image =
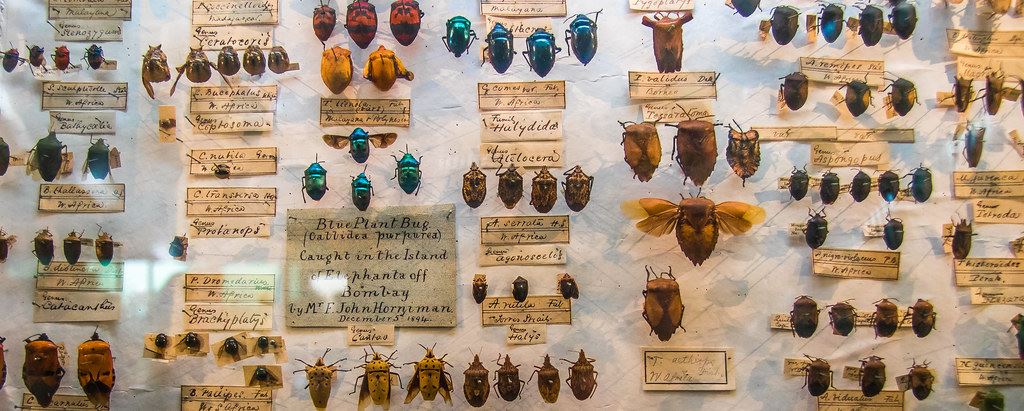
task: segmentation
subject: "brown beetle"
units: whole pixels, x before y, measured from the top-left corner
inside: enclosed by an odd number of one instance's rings
[[[581,167],[578,165],[563,174],[567,178],[562,183],[565,200],[568,207],[575,212],[579,212],[583,210],[589,202],[593,186],[594,178],[584,173]]]
[[[645,122],[641,123],[625,122],[618,122],[624,129],[622,143],[625,155],[625,160],[634,173],[634,177],[643,182],[650,181],[661,160],[661,146],[659,137],[654,123]]]
[[[498,185],[498,195],[501,200],[507,209],[513,209],[523,196],[523,178],[516,170],[515,164],[511,164],[505,172],[501,172],[500,167],[496,174],[499,178]]]
[[[453,387],[451,375],[444,368],[446,364],[450,366],[444,359],[445,355],[436,358],[431,348],[419,345],[426,350],[426,354],[420,361],[406,364],[414,364],[414,373],[407,388],[408,392],[404,402],[409,405],[421,392],[424,401],[433,401],[439,393],[447,405],[452,405],[451,394]]]
[[[530,204],[534,206],[535,210],[540,213],[548,213],[553,207],[557,199],[557,180],[549,171],[545,165],[535,176],[532,181],[531,199]]]
[[[751,129],[744,132],[736,122],[737,129],[733,129],[730,124],[729,129],[729,141],[726,150],[726,158],[734,173],[742,179],[743,186],[745,186],[746,179],[752,177],[756,172],[760,164],[761,156],[759,141],[759,133],[755,130]]]
[[[861,360],[860,377],[860,382],[862,394],[867,397],[872,397],[880,393],[883,389],[886,381],[885,364],[881,361],[883,358],[876,356],[871,356]]]
[[[760,207],[740,202],[731,201],[716,203],[704,197],[682,198],[679,205],[663,199],[643,198],[639,200],[636,215],[644,218],[636,224],[637,229],[654,236],[661,236],[674,231],[680,249],[694,265],[701,265],[711,254],[716,246],[720,229],[727,233],[735,235],[747,232],[756,224],[762,223],[765,218],[765,211]]]
[[[16,241],[16,236],[12,235],[9,235],[0,228],[0,263],[6,262],[11,248]]]
[[[411,81],[414,79],[414,73],[408,70],[394,52],[381,45],[378,49],[370,54],[364,67],[363,73],[363,77],[369,80],[381,91],[387,91],[391,89],[399,77]]]
[[[222,76],[232,76],[238,73],[241,68],[241,61],[235,49],[231,46],[224,46],[221,50],[218,55],[216,69]]]
[[[42,407],[47,407],[51,404],[53,396],[59,387],[65,372],[60,362],[58,346],[44,333],[38,335],[34,341],[30,338],[25,340],[25,359],[23,367],[23,378],[25,386]]]
[[[91,338],[78,346],[78,379],[90,402],[99,409],[109,409],[110,397],[116,378],[111,348],[109,343],[99,338],[98,333],[94,332]]]
[[[81,255],[82,235],[72,230],[63,241],[63,249],[66,262],[71,265],[77,264]]]
[[[30,64],[31,67],[42,68],[44,72],[48,70],[45,65],[45,61],[44,48],[36,45],[28,46],[29,52],[29,56],[27,60]]]
[[[803,338],[810,338],[817,329],[820,311],[816,302],[809,296],[804,295],[797,298],[790,313],[790,321],[794,335],[798,335]]]
[[[911,326],[916,336],[922,338],[926,337],[935,327],[936,315],[933,304],[923,299],[919,299],[913,306],[909,307],[907,312],[903,319],[905,321],[907,317],[911,317]]]
[[[157,83],[169,81],[171,77],[170,70],[168,66],[166,54],[161,49],[161,45],[154,46],[150,46],[148,50],[144,55],[142,61],[141,79],[144,87],[151,99],[155,99],[155,94],[151,83]]]
[[[952,239],[952,251],[955,259],[965,259],[970,254],[972,243],[973,229],[972,224],[965,219],[961,219],[960,222],[955,224]]]
[[[966,112],[974,98],[973,84],[972,86],[973,79],[963,78],[956,76],[953,91],[954,104],[957,112],[962,113]]]
[[[70,62],[70,52],[66,45],[61,45],[55,49],[52,57],[54,61],[55,66],[58,70],[63,71],[67,70],[70,68],[79,68]]]
[[[207,82],[212,76],[212,72],[217,70],[215,66],[210,62],[202,48],[190,48],[190,52],[185,63],[181,66],[176,68],[178,74],[172,86],[170,95],[173,95],[180,79],[184,74],[193,84],[199,84]],[[227,79],[221,74],[222,79],[227,83]]]
[[[805,375],[805,386],[811,395],[817,397],[825,393],[828,389],[832,387],[832,378],[833,374],[831,370],[830,365],[825,359],[804,355],[811,362],[804,367]]]
[[[324,83],[333,94],[341,94],[348,87],[352,79],[353,67],[350,50],[335,45],[333,48],[327,49],[322,53],[321,68],[321,76]]]
[[[524,302],[528,296],[529,292],[529,285],[528,280],[519,275],[512,283],[512,294],[514,299],[518,302]]]
[[[644,300],[644,307],[642,315],[651,328],[651,334],[657,334],[660,341],[668,341],[677,329],[684,329],[681,324],[685,308],[682,302],[678,283],[672,273],[671,266],[668,272],[657,274],[652,267],[646,265],[647,277],[646,289],[642,293]]]
[[[835,335],[848,336],[854,330],[856,323],[856,309],[846,301],[842,301],[827,307],[831,307],[829,311],[830,324]]]
[[[688,179],[692,180],[695,185],[702,186],[707,179],[713,172],[718,153],[717,148],[715,132],[713,123],[701,120],[684,120],[675,125],[670,124],[666,126],[677,128],[677,133],[674,139],[673,156],[682,170],[684,177],[683,183]]]
[[[883,298],[875,303],[876,311],[872,314],[871,319],[876,336],[887,337],[892,337],[899,326],[900,320],[898,313],[898,309],[896,305],[887,299]]]
[[[578,400],[582,401],[591,398],[595,393],[597,386],[597,377],[599,373],[595,371],[593,364],[595,360],[587,357],[581,348],[577,361],[573,362],[566,359],[561,360],[572,364],[569,368],[569,376],[566,381],[574,395]]]
[[[329,365],[325,363],[325,358],[331,349],[329,347],[322,356],[312,365],[300,359],[295,359],[305,366],[304,370],[296,370],[294,373],[305,371],[307,379],[307,387],[312,401],[315,408],[320,409],[326,409],[328,403],[331,395],[333,379],[335,375],[340,369],[335,365],[347,359],[342,358]]]
[[[489,372],[480,360],[479,355],[475,354],[473,362],[469,364],[469,366],[464,372],[465,379],[464,386],[464,394],[467,401],[472,407],[482,407],[488,399],[490,390],[489,379]]]
[[[98,236],[94,241],[95,253],[98,260],[102,266],[106,266],[110,264],[113,258],[115,243],[109,233],[101,231]]]
[[[995,115],[1000,108],[1004,95],[1004,90],[1005,76],[1000,72],[994,70],[989,72],[986,78],[986,87],[984,99],[987,113],[990,115]]]
[[[281,74],[290,70],[290,60],[287,52],[281,45],[274,45],[267,54],[267,64],[269,69],[276,74]]]
[[[564,299],[579,299],[579,288],[574,278],[569,273],[561,273],[557,275],[557,281],[559,290]]]
[[[506,353],[504,364],[500,363],[501,356],[500,353],[496,362],[500,366],[496,371],[496,381],[494,385],[500,397],[508,402],[512,402],[519,398],[524,387],[524,383],[519,376],[519,365],[515,365],[510,361],[510,357]]]
[[[266,72],[266,56],[260,47],[256,45],[249,45],[246,49],[243,55],[242,64],[243,69],[251,76],[260,76]]]
[[[480,305],[487,296],[487,282],[486,275],[480,274],[476,274],[473,279],[472,286],[472,293],[475,301]]]
[[[466,204],[472,208],[476,208],[481,205],[486,196],[487,191],[486,182],[486,176],[479,168],[475,162],[473,162],[469,171],[463,175],[463,180],[462,193]]]
[[[39,231],[33,241],[33,253],[36,255],[38,262],[44,266],[49,266],[54,256],[54,244],[52,235],[48,229],[44,229]]]
[[[929,364],[926,360],[923,364],[919,365],[915,361],[910,369],[908,376],[910,380],[909,383],[912,393],[919,400],[925,400],[933,390],[932,386],[935,378],[932,371],[928,366]]]
[[[682,25],[694,19],[691,11],[685,11],[681,13],[656,13],[653,17],[643,16],[642,24],[653,29],[654,44],[654,52],[659,72],[676,72],[681,70],[681,62],[683,49],[682,34]]]
[[[326,2],[321,1],[321,6],[314,8],[313,15],[313,31],[317,38],[323,43],[328,40],[336,27],[337,19],[337,14],[336,10],[325,3]]]
[[[0,337],[0,389],[2,389],[6,382],[7,374],[7,368],[5,356],[5,349],[3,344],[7,339],[3,337]]]
[[[561,381],[559,375],[559,371],[551,364],[549,355],[545,355],[543,366],[535,366],[536,369],[529,379],[527,383],[532,379],[535,373],[538,377],[538,390],[543,400],[547,403],[556,403],[559,395]]]

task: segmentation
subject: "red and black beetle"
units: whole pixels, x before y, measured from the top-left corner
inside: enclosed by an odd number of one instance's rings
[[[392,33],[396,40],[403,46],[408,46],[413,43],[420,29],[422,17],[426,14],[420,8],[418,1],[414,0],[396,0],[391,5],[390,19],[389,21]]]
[[[378,21],[375,6],[367,0],[355,0],[353,3],[348,5],[347,10],[345,27],[353,41],[362,49],[366,49],[375,37]]]

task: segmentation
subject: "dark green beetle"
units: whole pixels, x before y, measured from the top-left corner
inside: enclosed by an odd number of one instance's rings
[[[484,49],[485,56],[497,73],[504,73],[511,65],[516,54],[513,43],[514,39],[513,33],[506,28],[501,23],[496,23],[492,28],[485,39],[487,45]]]
[[[823,6],[820,12],[818,26],[824,38],[828,43],[832,43],[837,40],[843,31],[844,25],[844,11],[842,6],[838,4],[832,3]]]
[[[976,168],[980,162],[984,146],[986,127],[977,127],[971,124],[968,124],[965,131],[965,145],[963,153],[964,157],[967,162],[969,167]]]
[[[596,20],[603,9],[594,13],[593,19],[584,14],[577,14],[570,23],[569,28],[565,30],[566,37],[566,42],[570,47],[571,51],[570,54],[575,54],[577,58],[583,65],[587,65],[593,58],[596,54],[598,48],[597,25]]]
[[[527,46],[527,50],[522,53],[526,59],[531,69],[540,77],[545,77],[553,67],[557,54],[563,50],[557,46],[556,41],[553,35],[542,28],[538,28],[535,32],[528,37],[526,42]]]
[[[106,144],[104,139],[100,138],[91,145],[88,151],[85,167],[95,179],[104,180],[110,175],[110,147]]]
[[[185,259],[187,254],[188,240],[187,236],[175,236],[172,240],[169,245],[168,252],[169,255],[176,259],[183,260]]]
[[[853,177],[849,191],[855,202],[862,202],[869,196],[871,189],[872,182],[870,176],[861,170]]]
[[[859,26],[858,33],[867,47],[876,45],[880,41],[883,31],[884,22],[883,17],[883,11],[875,5],[867,5],[861,11],[859,18]]]
[[[808,213],[811,218],[807,221],[804,233],[805,235],[805,241],[811,249],[816,249],[823,245],[828,235],[828,223],[826,219],[826,215],[823,208],[822,210],[811,215],[811,211]]]
[[[871,104],[872,93],[869,86],[866,82],[859,80],[853,80],[841,87],[846,87],[845,103],[851,114],[855,117],[859,116],[864,113]]]
[[[316,158],[315,162],[310,164],[306,169],[302,178],[302,185],[304,192],[303,199],[305,203],[305,194],[315,201],[319,201],[325,194],[329,190],[326,177],[327,171]]]
[[[363,163],[367,161],[369,154],[371,143],[374,147],[381,148],[386,148],[395,142],[398,137],[396,133],[368,134],[363,128],[356,128],[349,136],[331,135],[324,135],[323,139],[325,143],[334,148],[341,149],[346,146],[350,146],[349,151],[353,158],[358,163]]]
[[[904,238],[904,225],[900,219],[896,218],[887,218],[887,222],[883,227],[883,239],[888,249],[895,250],[901,246]]]
[[[392,179],[398,179],[400,187],[408,194],[418,193],[421,182],[422,173],[420,168],[422,156],[418,159],[408,152],[403,152],[403,157],[400,159],[394,156],[396,163],[395,175]]]
[[[838,175],[833,172],[829,171],[824,173],[820,182],[819,193],[821,200],[824,204],[833,204],[838,198],[840,190],[840,181]]]
[[[366,175],[364,166],[364,171],[352,179],[351,184],[353,204],[361,211],[365,211],[369,206],[373,193],[372,185],[370,180]]]
[[[0,137],[0,176],[5,175],[10,165],[10,147],[2,137]]]
[[[878,179],[878,190],[883,199],[887,202],[891,202],[895,200],[900,190],[900,176],[890,170],[886,170]]]
[[[1018,354],[1020,359],[1024,359],[1024,314],[1018,314],[1011,319],[1011,330],[1014,329],[1016,330],[1015,336],[1018,344]]]
[[[924,202],[929,199],[932,191],[932,175],[929,169],[924,167],[922,165],[912,171],[911,175],[910,190],[912,195],[917,202]]]
[[[778,6],[773,9],[770,21],[771,34],[778,45],[786,45],[790,43],[796,35],[799,25],[799,10],[790,6]]]
[[[889,20],[893,30],[901,39],[906,40],[912,35],[916,27],[917,17],[916,8],[912,2],[904,0],[901,1],[897,0],[897,4],[895,4],[889,16]]]
[[[1005,398],[1002,393],[995,389],[988,389],[990,390],[976,392],[975,397],[977,404],[978,411],[1005,411]]]
[[[462,16],[456,16],[446,21],[446,35],[441,38],[447,50],[455,55],[455,57],[459,57],[468,50],[475,39],[478,39],[477,35],[472,28],[471,22],[466,18]]]
[[[894,111],[901,116],[905,116],[913,107],[918,101],[916,86],[910,81],[904,78],[899,78],[890,83],[887,89],[891,90],[889,93],[890,103]]]
[[[42,179],[48,182],[52,182],[59,174],[63,163],[62,153],[66,151],[67,147],[57,138],[55,132],[50,132],[48,136],[39,140],[33,150],[34,155],[33,160],[40,173]]]
[[[789,184],[789,191],[794,200],[800,200],[805,197],[808,191],[809,183],[809,177],[806,169],[802,170],[798,170],[795,166],[791,174]]]

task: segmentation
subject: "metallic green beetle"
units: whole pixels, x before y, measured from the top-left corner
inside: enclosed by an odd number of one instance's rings
[[[371,182],[365,173],[365,167],[364,171],[352,179],[351,184],[353,204],[361,211],[365,211],[369,206],[373,193]]]
[[[63,161],[62,153],[66,151],[67,147],[57,138],[55,132],[50,132],[48,136],[39,140],[33,150],[34,154],[33,160],[40,173],[42,179],[48,182],[52,182],[57,177],[60,172]]]
[[[302,180],[302,186],[304,190],[303,199],[305,203],[305,194],[315,201],[319,201],[325,194],[329,190],[326,177],[327,171],[316,158],[315,163],[311,163],[304,172]]]
[[[455,16],[447,21],[446,26],[446,36],[441,38],[448,51],[459,57],[468,50],[475,39],[478,39],[477,35],[472,28],[471,22],[466,18],[462,16]]]
[[[408,152],[404,152],[403,157],[400,159],[394,156],[396,163],[395,175],[392,179],[398,178],[400,187],[408,194],[418,193],[421,182],[422,173],[420,168],[422,156],[418,159]]]
[[[96,142],[92,144],[88,151],[85,167],[95,179],[102,180],[107,178],[110,174],[111,165],[110,164],[110,156],[111,150],[103,138],[99,138]]]

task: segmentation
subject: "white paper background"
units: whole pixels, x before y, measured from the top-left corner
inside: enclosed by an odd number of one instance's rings
[[[929,360],[938,374],[934,393],[921,408],[963,408],[975,390],[955,387],[953,356],[1013,357],[1017,346],[1006,328],[1017,307],[970,307],[967,292],[953,287],[950,258],[941,254],[940,226],[956,213],[967,214],[966,201],[950,199],[949,172],[966,167],[951,136],[958,118],[952,110],[931,108],[936,91],[948,91],[953,76],[943,31],[949,26],[1014,28],[1022,25],[1011,18],[974,21],[980,10],[970,3],[945,10],[941,1],[919,5],[920,22],[912,42],[899,42],[888,34],[877,47],[861,48],[859,38],[807,45],[802,28],[791,46],[757,42],[757,25],[775,3],[763,3],[764,11],[744,20],[719,2],[698,2],[695,20],[685,26],[685,70],[721,72],[717,121],[737,120],[743,125],[905,126],[918,128],[916,145],[893,145],[894,167],[907,171],[923,162],[933,169],[936,190],[928,204],[897,203],[891,210],[907,224],[900,281],[884,282],[811,278],[808,250],[801,239],[787,237],[788,224],[805,220],[810,199],[794,202],[776,187],[777,178],[808,162],[808,144],[763,143],[762,167],[743,189],[723,158],[726,134],[719,129],[720,162],[702,193],[713,199],[756,202],[767,210],[768,222],[745,237],[721,239],[714,255],[701,267],[691,267],[671,238],[644,238],[620,215],[619,202],[648,195],[670,199],[697,191],[681,184],[680,172],[670,158],[670,130],[659,126],[665,155],[653,181],[639,184],[622,160],[620,120],[639,120],[639,103],[628,100],[626,70],[655,70],[650,31],[622,0],[570,1],[570,13],[605,9],[600,18],[600,52],[587,68],[564,54],[548,78],[567,80],[566,133],[567,165],[579,164],[596,178],[595,195],[585,211],[574,215],[568,266],[480,270],[476,265],[479,216],[509,215],[497,201],[494,176],[485,206],[470,211],[460,199],[461,174],[477,159],[480,129],[475,92],[477,81],[525,81],[537,79],[520,55],[507,74],[497,75],[472,53],[457,60],[441,44],[445,20],[458,13],[470,17],[481,38],[486,35],[476,2],[463,0],[423,2],[426,16],[418,38],[411,47],[399,47],[389,33],[386,2],[376,1],[380,22],[376,42],[393,48],[417,77],[383,94],[362,78],[354,80],[347,96],[412,98],[413,121],[392,148],[372,150],[368,172],[376,189],[373,205],[457,203],[459,223],[459,326],[452,329],[398,331],[399,364],[421,358],[419,344],[434,344],[454,365],[457,408],[468,407],[461,395],[462,374],[473,350],[479,351],[493,373],[496,354],[510,351],[524,381],[545,352],[569,359],[582,346],[596,361],[600,384],[595,397],[581,404],[564,388],[559,408],[810,409],[814,405],[799,379],[782,378],[783,357],[820,356],[832,362],[837,388],[856,388],[855,382],[839,379],[841,368],[871,354],[885,357],[893,378],[916,360]],[[133,21],[124,23],[124,43],[103,43],[107,58],[120,60],[118,71],[71,74],[68,81],[130,81],[129,111],[117,114],[119,130],[109,141],[121,151],[124,167],[114,171],[115,181],[128,184],[127,212],[107,215],[39,215],[35,210],[39,179],[13,167],[0,181],[3,227],[20,238],[3,270],[5,321],[0,322],[0,335],[7,336],[8,379],[2,403],[21,398],[21,339],[41,331],[73,347],[90,336],[94,325],[31,324],[34,261],[29,243],[36,230],[47,226],[60,238],[73,228],[94,235],[97,223],[125,245],[116,254],[126,260],[124,308],[119,322],[100,325],[100,334],[113,343],[119,376],[112,404],[119,409],[176,409],[180,384],[243,384],[241,364],[219,369],[212,359],[184,358],[169,365],[140,358],[145,332],[181,332],[182,272],[282,272],[285,208],[350,206],[349,178],[362,170],[347,153],[325,147],[317,121],[319,97],[328,93],[317,72],[322,48],[312,33],[310,15],[318,0],[284,0],[276,39],[303,70],[243,83],[281,85],[274,133],[241,137],[193,136],[184,118],[189,84],[184,79],[174,99],[167,96],[171,82],[154,84],[159,100],[149,100],[139,82],[139,61],[148,44],[162,44],[172,65],[180,65],[188,51],[189,9],[182,1],[136,0]],[[640,345],[659,345],[640,315],[645,263],[672,267],[682,286],[686,328],[665,345],[735,347],[737,390],[719,393],[642,392]],[[922,103],[905,119],[885,121],[881,93],[875,93],[873,115],[853,121],[827,103],[836,86],[814,85],[807,104],[799,113],[769,116],[779,78],[797,69],[796,58],[806,55],[886,60],[888,71],[915,81]],[[820,331],[809,341],[766,328],[770,312],[787,312],[797,295],[810,294],[822,304],[852,298],[862,310],[881,297],[898,298],[903,306],[921,298],[930,298],[939,314],[936,332],[922,340],[903,330],[892,339],[875,339],[867,328],[845,338],[830,335],[823,312]],[[165,250],[173,235],[185,232],[184,187],[214,185],[278,186],[279,211],[270,239],[193,239],[187,265],[170,260]],[[573,326],[550,327],[547,345],[506,347],[504,328],[480,329],[478,309],[468,294],[473,273],[488,273],[491,295],[507,295],[516,274],[530,279],[533,293],[553,293],[556,272],[571,271],[582,288]],[[47,114],[39,110],[40,83],[23,67],[13,74],[1,73],[0,134],[20,153],[46,134]],[[188,177],[184,154],[188,148],[280,146],[280,174],[223,180]],[[884,221],[886,210],[876,193],[866,202],[854,205],[847,194],[827,210],[831,229],[827,246],[882,249],[881,239],[864,240],[860,226]],[[52,54],[54,31],[45,25],[43,0],[8,2],[3,47],[41,44]],[[332,346],[331,359],[346,353],[349,368],[362,350],[344,350],[344,330],[285,329],[282,303],[277,304],[276,334],[285,335],[290,355],[310,361]],[[976,116],[990,126],[980,170],[1019,169],[1022,161],[1007,143],[1006,131],[1021,127],[1020,106],[1007,102],[998,116]],[[403,194],[393,180],[393,159],[406,146],[424,158],[424,181],[418,197]],[[326,162],[331,189],[322,202],[303,204],[299,191],[301,172],[317,155]],[[1010,256],[1006,243],[1021,231],[1013,226],[977,226],[973,256]],[[311,405],[296,363],[285,364],[286,386],[274,395],[279,408],[303,409]],[[157,105],[177,104],[181,145],[157,142]],[[348,394],[357,372],[348,372],[336,386],[331,404],[353,406],[357,396]],[[492,393],[489,406],[539,408],[542,403],[532,382],[521,400],[509,405]],[[89,144],[87,136],[61,136],[80,161]],[[332,1],[340,20],[330,43],[350,44],[343,25],[344,6]],[[61,393],[80,393],[72,364]],[[1024,402],[1022,390],[1007,387],[1008,405]],[[352,50],[358,72],[370,50]],[[525,199],[511,215],[534,214]],[[89,45],[70,44],[74,60]],[[839,169],[846,183],[856,171]],[[555,18],[557,38],[566,24]],[[412,366],[398,370],[408,382]],[[569,212],[561,200],[553,213]],[[818,7],[802,1],[804,11]],[[919,404],[908,394],[909,408]]]

